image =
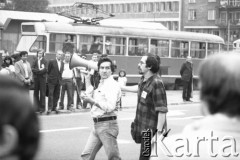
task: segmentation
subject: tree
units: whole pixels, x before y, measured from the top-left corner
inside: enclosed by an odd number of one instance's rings
[[[8,5],[6,5],[5,9],[9,9],[19,11],[38,12],[50,12],[47,10],[48,4],[49,6],[49,1],[47,0],[12,0],[12,3]]]

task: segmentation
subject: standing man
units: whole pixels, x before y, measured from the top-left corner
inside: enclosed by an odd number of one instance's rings
[[[23,86],[29,90],[30,88],[30,86],[32,82],[32,72],[30,63],[27,60],[28,56],[28,52],[24,51],[21,51],[20,54],[21,61],[20,59],[19,61],[15,63],[15,71],[17,79],[23,84]]]
[[[62,61],[63,53],[61,50],[58,50],[56,54],[56,59],[50,60],[48,67],[48,76],[47,80],[48,84],[48,109],[47,114],[49,114],[53,111],[56,111],[57,113],[56,107],[57,109],[57,104],[59,99],[60,91],[60,86],[62,78],[63,67],[64,65]]]
[[[73,69],[72,71],[69,67],[69,64],[71,56],[70,52],[66,52],[64,60],[64,64],[62,76],[62,80],[61,85],[62,89],[61,90],[61,94],[59,106],[59,109],[64,109],[64,103],[65,91],[67,91],[67,99],[68,101],[67,106],[67,110],[73,110],[73,105],[72,107],[73,99]]]
[[[138,100],[136,114],[134,121],[132,125],[134,132],[132,135],[136,143],[141,143],[140,152],[140,156],[139,160],[148,160],[150,155],[144,155],[144,140],[142,137],[143,132],[150,130],[153,135],[157,134],[157,137],[161,135],[163,129],[166,129],[166,113],[168,112],[166,94],[164,86],[160,76],[158,74],[160,62],[156,56],[150,54],[142,57],[138,65],[139,73],[143,75],[140,82],[139,82],[138,86],[121,86],[122,90],[133,92],[138,92]]]
[[[34,96],[38,109],[37,107],[37,111],[38,111],[41,113],[45,112],[45,103],[46,89],[46,85],[47,67],[47,61],[44,57],[44,50],[39,50],[37,53],[37,59],[33,62],[32,69],[34,80]],[[40,93],[40,98],[39,95],[39,91]]]
[[[120,99],[121,95],[121,91],[120,87],[117,82],[113,78],[112,74],[114,71],[114,66],[112,62],[109,58],[101,58],[98,63],[98,68],[101,78],[100,83],[94,91],[93,87],[90,83],[89,78],[87,82],[86,80],[87,86],[87,90],[90,91],[93,90],[93,97],[85,95],[81,98],[91,104],[92,108],[91,109],[91,114],[93,118],[94,123],[94,127],[89,136],[87,143],[81,156],[85,160],[93,160],[101,147],[104,146],[104,148],[109,160],[120,160],[119,149],[118,150],[117,138],[119,130],[117,120],[117,105]]]
[[[192,93],[192,89],[193,73],[193,68],[192,61],[190,56],[189,55],[186,59],[186,62],[182,64],[180,71],[181,76],[182,78],[183,86],[183,90],[182,95],[183,101],[189,101],[191,102],[190,98]]]

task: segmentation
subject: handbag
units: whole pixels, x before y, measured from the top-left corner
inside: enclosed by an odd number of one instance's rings
[[[139,135],[139,133],[137,131],[137,126],[136,122],[132,122],[131,125],[131,134],[132,138],[135,142],[136,143],[141,143],[141,135]]]

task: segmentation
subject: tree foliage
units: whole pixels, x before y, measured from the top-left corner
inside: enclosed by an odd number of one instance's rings
[[[12,0],[12,3],[8,5],[6,5],[5,9],[9,9],[19,11],[38,12],[50,12],[47,10],[48,4],[49,6],[49,1],[47,0]]]

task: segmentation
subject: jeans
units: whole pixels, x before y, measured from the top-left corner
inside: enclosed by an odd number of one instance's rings
[[[120,156],[119,155],[119,151],[117,141],[117,136],[119,131],[118,124],[116,120],[112,120],[108,121],[100,122],[94,124],[94,127],[92,131],[91,132],[86,145],[83,151],[81,156],[83,160],[94,160],[97,153],[100,149],[103,146],[106,153],[108,157],[108,160],[121,160]]]

